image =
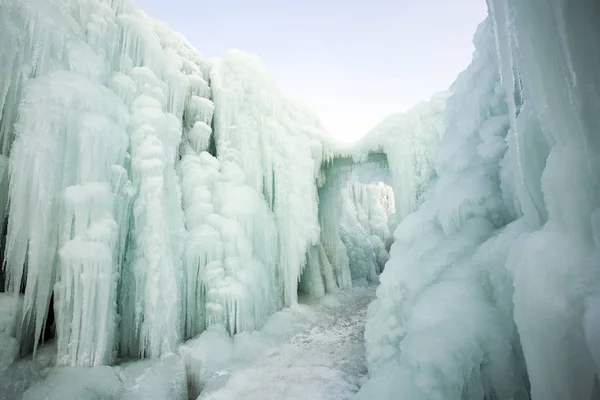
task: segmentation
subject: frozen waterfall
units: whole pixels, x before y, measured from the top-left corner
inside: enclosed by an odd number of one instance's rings
[[[230,335],[260,328],[270,315],[283,307],[296,305],[299,290],[319,296],[352,286],[352,277],[373,279],[388,257],[390,233],[385,224],[391,207],[378,204],[381,198],[389,202],[390,194],[373,186],[347,187],[353,168],[337,169],[336,158],[360,164],[361,153],[341,146],[324,131],[316,115],[278,90],[257,57],[235,50],[219,60],[205,60],[182,36],[148,17],[130,1],[1,0],[0,28],[3,64],[0,70],[0,137],[2,154],[0,196],[6,219],[2,307],[10,316],[0,330],[14,348],[15,338],[20,355],[36,354],[44,339],[56,338],[56,364],[64,366],[95,366],[115,363],[116,359],[159,358],[178,351],[179,344],[204,332],[209,326],[222,325]],[[363,250],[361,262],[348,258],[348,245]],[[342,198],[353,215],[345,219],[337,207]],[[368,239],[364,247],[355,235]]]
[[[358,399],[591,399],[598,398],[598,254],[598,210],[600,199],[597,187],[600,120],[600,49],[600,9],[595,1],[488,0],[489,17],[479,28],[474,40],[476,51],[471,64],[454,83],[447,106],[446,125],[438,159],[437,180],[418,211],[405,217],[394,234],[395,240],[377,292],[377,299],[370,307],[365,336],[371,380],[359,391]]]
[[[226,363],[252,360],[246,349],[267,349],[267,341],[293,333],[299,296],[332,301],[353,288],[381,283],[369,308],[365,336],[368,377],[356,399],[408,399],[591,400],[600,398],[600,194],[597,181],[600,173],[600,11],[596,0],[487,0],[489,15],[475,33],[473,61],[449,89],[405,112],[387,117],[356,145],[341,145],[326,132],[316,114],[278,89],[258,57],[237,50],[214,60],[205,59],[183,36],[145,15],[132,0],[0,0],[0,203],[3,219],[0,291],[0,398],[77,398],[90,390],[106,398],[185,398],[197,396]]]

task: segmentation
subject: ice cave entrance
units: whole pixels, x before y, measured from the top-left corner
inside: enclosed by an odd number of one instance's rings
[[[321,242],[311,247],[307,252],[306,263],[298,283],[298,297],[319,298],[337,288],[345,288],[350,286],[352,281],[375,281],[389,258],[389,251],[393,240],[392,233],[395,227],[395,199],[385,153],[370,152],[363,160],[358,161],[350,157],[337,156],[322,167],[324,184],[319,187],[319,218],[321,230]]]

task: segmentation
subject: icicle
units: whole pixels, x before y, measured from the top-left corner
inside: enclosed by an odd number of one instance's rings
[[[192,95],[189,100],[187,107],[188,111],[187,115],[191,114],[189,118],[189,122],[192,126],[196,122],[200,121],[206,123],[204,124],[209,124],[212,120],[214,110],[214,106],[211,100],[194,95]]]
[[[317,120],[297,104],[281,94],[274,85],[273,81],[266,76],[263,65],[252,56],[239,52],[232,52],[212,67],[210,82],[215,109],[214,123],[217,151],[220,155],[228,145],[239,151],[239,164],[246,176],[246,184],[264,196],[274,213],[278,232],[278,275],[285,304],[290,305],[297,301],[297,286],[308,248],[319,241],[317,193],[314,182],[324,153],[314,139],[319,133]]]

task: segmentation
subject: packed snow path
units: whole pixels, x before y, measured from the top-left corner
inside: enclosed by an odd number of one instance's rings
[[[367,307],[374,297],[376,284],[371,284],[364,286],[359,286],[334,296],[328,296],[318,304],[312,305],[305,303],[314,314],[306,328],[279,345],[247,367],[232,373],[224,386],[215,390],[210,390],[210,383],[199,399],[204,400],[231,400],[235,399],[256,400],[316,400],[337,400],[350,399],[359,388],[359,383],[366,374],[363,333],[365,324]],[[227,378],[231,371],[220,371],[217,375]]]

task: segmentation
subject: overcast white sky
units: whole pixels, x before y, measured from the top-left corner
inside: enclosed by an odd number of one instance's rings
[[[434,92],[445,90],[469,63],[473,52],[472,37],[479,22],[483,20],[487,12],[485,0],[199,0],[135,0],[149,15],[165,22],[172,28],[182,33],[206,57],[220,56],[233,47],[260,55],[282,89],[311,106],[320,116],[327,129],[342,140],[354,140],[365,134],[382,119],[393,113],[406,110],[418,102],[429,98]]]

